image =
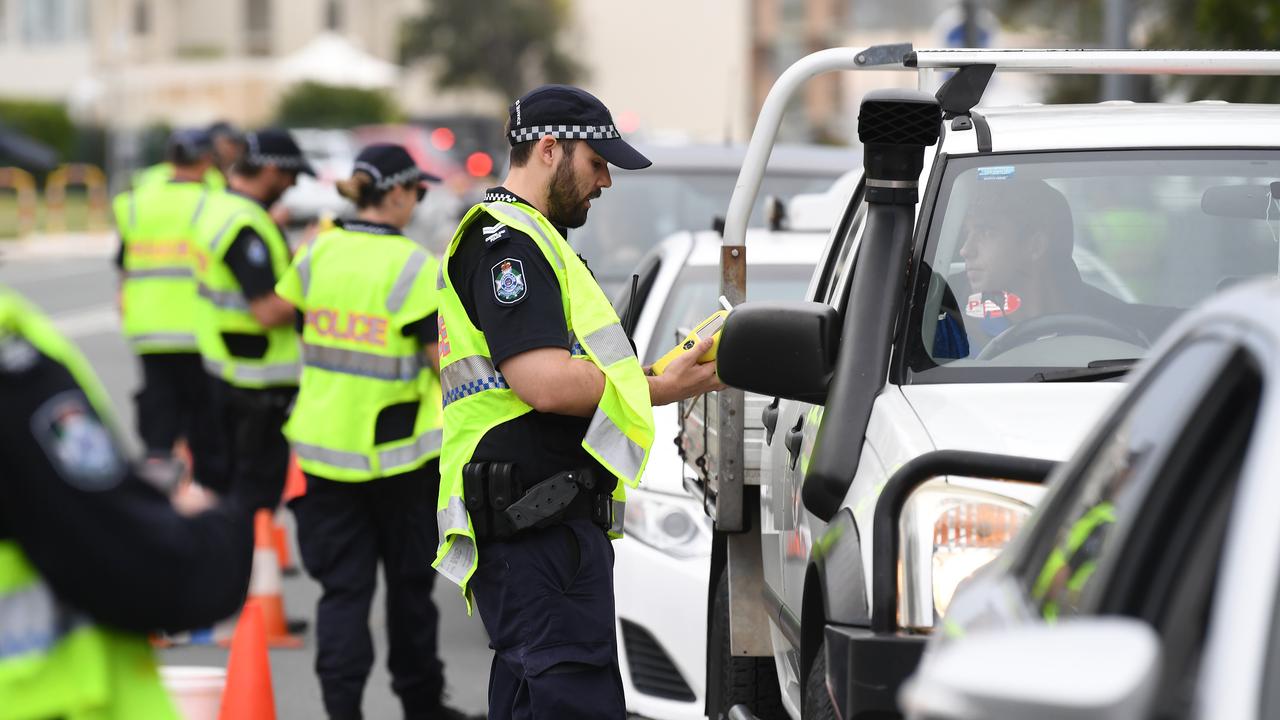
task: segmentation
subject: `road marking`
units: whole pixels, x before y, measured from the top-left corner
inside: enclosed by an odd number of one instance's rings
[[[119,331],[120,323],[118,313],[113,307],[97,307],[75,311],[62,313],[51,318],[56,327],[65,335],[73,338],[102,333],[108,331],[115,332]]]

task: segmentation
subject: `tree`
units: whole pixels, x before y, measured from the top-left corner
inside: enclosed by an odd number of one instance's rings
[[[1129,0],[1147,49],[1270,49],[1280,46],[1280,3],[1254,0]],[[997,0],[1015,21],[1030,22],[1048,27],[1076,28],[1075,41],[1083,45],[1099,45],[1102,37],[1103,0]],[[1168,85],[1187,94],[1190,99],[1219,99],[1240,102],[1280,102],[1280,84],[1270,77],[1184,77],[1170,78]],[[1054,87],[1054,100],[1096,100],[1096,82],[1084,82],[1077,78],[1068,78]]]
[[[439,60],[439,70],[435,85],[440,89],[475,88],[493,91],[510,101],[534,86],[548,82],[572,83],[583,74],[583,68],[560,44],[571,10],[569,0],[424,0],[426,7],[422,15],[408,21],[402,29],[401,58],[403,62],[426,58]]]
[[[384,91],[327,85],[311,82],[305,82],[294,86],[283,96],[276,112],[276,122],[286,127],[334,127],[343,128],[364,124],[394,122],[400,119],[402,113],[393,98]]]

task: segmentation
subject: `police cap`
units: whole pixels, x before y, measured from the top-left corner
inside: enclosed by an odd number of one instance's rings
[[[376,189],[383,190],[399,185],[428,182],[439,182],[440,178],[420,169],[412,157],[403,146],[392,144],[374,144],[366,147],[356,157],[353,170],[367,172],[373,180]]]
[[[283,171],[306,174],[315,176],[315,172],[303,153],[288,131],[275,128],[269,128],[245,134],[245,153],[242,160],[248,165],[260,167],[274,165]]]
[[[651,161],[626,142],[617,128],[607,107],[592,94],[572,86],[551,84],[538,87],[516,100],[509,109],[509,127],[508,140],[512,146],[549,136],[566,140],[583,140],[608,162],[622,169],[641,169],[651,166]]]

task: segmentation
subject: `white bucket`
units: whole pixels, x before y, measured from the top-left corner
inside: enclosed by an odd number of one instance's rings
[[[160,670],[161,678],[172,699],[180,717],[184,720],[217,720],[226,679],[226,669],[215,667],[185,666],[162,666]]]

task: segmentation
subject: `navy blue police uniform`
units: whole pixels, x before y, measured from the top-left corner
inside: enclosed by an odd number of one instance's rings
[[[613,550],[605,529],[592,520],[589,510],[572,504],[562,518],[546,527],[526,529],[506,539],[478,537],[478,565],[469,585],[494,651],[489,687],[490,720],[512,718],[626,718],[626,709],[618,663],[613,582]],[[509,226],[495,232],[491,217],[472,222],[448,263],[450,280],[472,324],[483,333],[495,367],[521,353],[542,348],[557,348],[575,352],[567,329],[561,288],[549,261],[531,237]],[[616,480],[581,446],[591,419],[531,410],[488,431],[472,455],[471,463],[513,463],[518,476],[526,485],[568,470],[584,470],[600,480],[607,494]],[[645,168],[651,163],[612,132],[603,141],[592,133],[614,125],[607,109],[598,99],[579,89],[565,86],[544,86],[525,95],[510,108],[509,142],[513,145],[546,135],[585,141],[609,163],[629,169]],[[494,269],[506,263],[522,267],[523,285],[514,291],[501,285]],[[502,186],[488,190],[484,201],[529,203]],[[567,238],[566,228],[556,228]]]

